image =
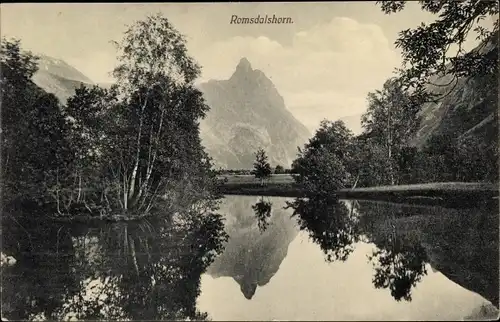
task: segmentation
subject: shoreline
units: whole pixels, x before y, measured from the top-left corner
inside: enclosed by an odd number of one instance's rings
[[[472,207],[484,202],[498,202],[498,197],[499,193],[498,184],[492,183],[466,182],[439,182],[437,183],[432,183],[386,186],[340,189],[331,193],[338,196],[339,199],[354,200],[375,200],[391,202],[402,203],[437,205],[468,207]],[[225,175],[220,177],[227,178],[227,182],[222,184],[218,188],[220,193],[227,195],[279,196],[282,197],[299,197],[303,195],[298,187],[293,180],[291,175],[286,174],[284,175],[274,175],[262,185],[257,179],[250,175]]]
[[[353,189],[347,188],[331,192],[340,200],[360,200],[431,206],[439,206],[449,208],[463,207],[472,208],[487,205],[498,205],[499,199],[498,185],[493,183],[480,183],[446,182],[444,183],[434,183],[357,188]],[[225,182],[220,184],[217,188],[217,193],[221,195],[236,195],[259,196],[282,197],[295,198],[304,196],[300,188],[294,181],[292,176],[288,174],[274,175],[263,184],[252,175],[223,175]],[[119,223],[136,222],[154,215],[150,213],[135,215],[129,215],[121,213],[102,216],[91,216],[87,214],[62,216],[49,216],[44,219],[58,223],[81,223],[85,224],[109,222]]]

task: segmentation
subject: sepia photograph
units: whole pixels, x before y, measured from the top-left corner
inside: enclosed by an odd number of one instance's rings
[[[66,3],[0,3],[0,180],[1,320],[6,321],[429,321],[499,320],[500,314],[499,130],[498,126],[499,0],[425,0],[417,1]]]

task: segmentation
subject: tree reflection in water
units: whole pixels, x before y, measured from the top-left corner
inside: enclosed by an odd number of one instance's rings
[[[398,231],[395,224],[397,219],[407,217],[412,214],[401,211],[402,209],[392,204],[380,204],[374,203],[368,204],[358,203],[357,206],[362,215],[360,223],[363,228],[363,233],[367,238],[371,242],[377,247],[368,258],[374,267],[373,285],[377,288],[389,289],[394,299],[398,301],[403,300],[412,301],[411,289],[416,286],[427,273],[426,268],[426,263],[428,263],[428,258],[419,238],[415,231]]]
[[[387,203],[383,202],[359,202],[358,206],[363,232],[378,248],[371,258],[375,268],[374,282],[376,286],[389,288],[396,299],[411,300],[411,290],[427,273],[425,268],[427,263],[454,282],[482,296],[498,308],[498,290],[499,280],[498,276],[499,260],[498,243],[499,237],[498,214],[498,202],[485,200],[474,208],[461,207],[447,208]]]
[[[344,203],[340,203],[337,199],[316,198],[312,197],[307,199],[303,198],[298,198],[292,202],[288,202],[287,206],[293,209],[293,216],[297,218],[300,229],[308,232],[312,240],[319,245],[325,255],[327,261],[331,262],[339,260],[344,262],[354,250],[354,244],[359,240],[358,227],[359,229],[358,220],[354,212],[349,210]]]
[[[252,208],[254,212],[257,219],[258,226],[260,231],[263,232],[267,229],[269,224],[269,220],[271,216],[272,204],[273,203],[268,200],[264,200],[264,199],[263,195],[260,200],[252,206]]]
[[[200,291],[200,276],[221,251],[227,238],[221,216],[213,213],[203,214],[188,213],[174,217],[171,222],[155,219],[135,223],[105,224],[97,227],[80,229],[75,226],[46,225],[22,223],[24,229],[11,223],[3,226],[3,239],[14,241],[2,249],[19,261],[4,274],[2,298],[3,314],[7,319],[32,319],[36,317],[58,320],[73,317],[79,319],[117,319],[148,320],[207,319],[207,314],[196,310],[196,300]]]
[[[196,299],[199,294],[200,276],[221,251],[227,238],[221,216],[212,212],[203,214],[188,212],[173,217],[171,221],[152,219],[134,223],[87,225],[60,225],[37,219],[42,217],[32,211],[29,216],[38,220],[15,220],[8,215],[2,217],[2,252],[17,259],[16,265],[2,268],[2,315],[9,320],[23,320],[39,318],[58,320],[74,317],[80,319],[121,319],[146,320],[207,319],[207,314],[196,310]],[[292,208],[301,230],[307,231],[312,240],[320,246],[328,262],[347,260],[358,241],[374,244],[376,248],[368,259],[374,266],[373,287],[389,290],[395,300],[412,301],[412,289],[425,277],[427,263],[456,283],[482,296],[498,306],[498,206],[486,209],[447,209],[436,207],[421,207],[371,202],[355,202],[353,207],[336,199],[313,198],[299,198],[287,205]],[[262,199],[252,207],[258,218],[268,219],[272,205]],[[233,247],[245,246],[250,241],[244,240]],[[267,251],[257,251],[267,261]],[[272,227],[279,230],[284,227],[281,222]],[[275,273],[286,253],[277,262]],[[269,228],[266,234],[275,234]],[[250,208],[254,200],[244,207]],[[267,265],[263,259],[259,264]]]
[[[314,242],[318,244],[325,254],[327,262],[340,261],[345,261],[353,251],[355,243],[362,241],[375,244],[377,248],[368,258],[374,265],[373,285],[377,288],[388,288],[396,301],[403,299],[411,302],[411,290],[421,279],[426,274],[425,265],[428,260],[424,249],[420,244],[411,234],[399,235],[392,229],[388,235],[380,231],[372,231],[375,225],[367,221],[365,217],[375,220],[386,217],[379,214],[373,216],[369,213],[380,209],[367,207],[361,207],[356,201],[350,210],[346,204],[335,199],[329,199],[312,197],[307,199],[299,198],[287,205],[294,210],[293,215],[298,218],[300,229],[307,231]],[[390,213],[390,209],[385,209],[385,214]]]
[[[411,291],[427,272],[425,266],[427,260],[427,256],[424,249],[419,245],[405,244],[403,240],[398,239],[393,241],[392,247],[383,248],[375,250],[372,255],[367,258],[374,263],[375,273],[373,279],[373,283],[376,288],[386,288],[390,289],[392,297],[399,302],[402,298],[407,301],[411,301]]]
[[[66,297],[72,296],[78,292],[81,275],[70,273],[75,261],[73,245],[68,231],[65,227],[45,225],[41,223],[36,224],[32,222],[30,227],[27,223],[11,222],[7,224],[8,216],[3,216],[2,221],[2,251],[14,257],[17,261],[14,266],[2,268],[2,315],[10,320],[27,320],[37,316],[49,317],[55,315],[58,308],[62,306]]]

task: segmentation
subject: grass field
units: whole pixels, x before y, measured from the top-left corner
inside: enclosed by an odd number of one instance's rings
[[[227,184],[260,184],[260,180],[256,179],[253,175],[222,175],[218,178],[227,178]],[[273,174],[267,181],[266,179],[266,184],[292,184],[294,181],[292,176],[288,174]]]
[[[227,182],[219,187],[220,191],[225,194],[240,195],[257,195],[276,196],[293,197],[301,195],[295,184],[292,176],[288,174],[275,174],[265,181],[264,185],[261,185],[261,181],[252,175],[222,175],[218,178],[226,178]]]
[[[485,199],[498,198],[498,184],[487,183],[445,182],[443,183],[432,183],[405,185],[371,187],[351,189],[341,189],[336,191],[332,191],[332,195],[334,194],[343,199],[361,199],[382,200],[417,203],[428,202],[439,204],[446,200],[447,202],[464,204],[464,201],[474,202]],[[225,194],[242,195],[259,195],[293,197],[300,196],[300,191],[294,181],[292,175],[288,174],[282,174],[278,175],[272,175],[262,186],[260,181],[251,175],[221,175],[220,178],[226,178],[226,183],[219,187],[220,191]]]

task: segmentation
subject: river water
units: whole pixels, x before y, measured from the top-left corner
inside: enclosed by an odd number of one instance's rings
[[[361,201],[347,201],[329,203],[273,197],[226,196],[217,214],[198,216],[177,216],[172,221],[154,220],[125,224],[101,224],[96,226],[11,222],[2,226],[2,253],[15,259],[15,263],[2,268],[2,317],[10,320],[21,319],[104,319],[137,320],[141,319],[284,320],[461,320],[470,318],[491,317],[497,315],[499,282],[499,231],[498,206],[458,209]]]

